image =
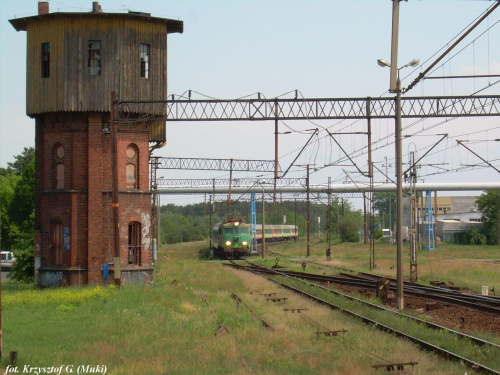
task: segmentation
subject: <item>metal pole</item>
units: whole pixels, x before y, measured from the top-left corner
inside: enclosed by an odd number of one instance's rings
[[[157,234],[157,241],[158,241],[157,245],[157,249],[159,249],[161,241],[161,196],[162,195],[158,194],[158,200],[157,217],[158,215],[157,223],[158,227]]]
[[[331,177],[328,177],[328,203],[327,224],[327,236],[328,250],[327,255],[328,253],[328,259],[326,260],[330,260],[331,252]]]
[[[226,219],[229,220],[229,212],[231,201],[232,180],[233,164],[233,159],[230,159],[230,168],[229,187],[229,191],[227,204],[226,215]]]
[[[403,267],[402,256],[403,238],[402,234],[403,228],[402,224],[403,220],[403,205],[402,182],[402,140],[401,135],[402,131],[401,116],[401,83],[398,75],[396,87],[396,100],[395,107],[396,111],[395,132],[396,156],[397,191],[396,197],[397,213],[397,226],[396,233],[397,255],[397,307],[400,311],[404,309],[403,296]],[[399,2],[399,0],[394,0],[394,3]]]
[[[119,236],[119,212],[118,189],[117,145],[117,123],[113,121],[116,111],[116,96],[115,92],[111,92],[111,116],[112,138],[112,173],[113,177],[112,196],[113,200],[112,204],[113,210],[114,238],[114,281],[116,285],[120,285],[120,259]]]
[[[399,4],[401,0],[393,0],[392,25],[391,55],[390,78],[390,87],[389,92],[393,93],[397,91],[397,84],[396,80],[399,79],[399,73],[397,69],[398,63],[398,44],[399,22]]]
[[[366,244],[367,242],[367,221],[366,198],[366,194],[367,193],[363,192],[363,222],[364,220],[363,227],[364,234],[363,239],[363,243]],[[370,254],[370,270],[372,269],[371,264],[372,264],[371,259],[371,251]]]
[[[434,191],[434,227],[435,245],[433,246],[438,247],[436,237],[438,226],[438,208],[437,195],[437,191]]]
[[[276,115],[275,122],[275,161],[274,182],[274,188],[273,199],[274,205],[276,202],[277,180],[278,178],[278,116],[278,112],[279,108],[278,105],[278,101],[279,100],[275,99],[275,117]]]
[[[209,198],[209,242],[210,250],[212,247],[212,195],[210,195]]]
[[[309,171],[310,167],[308,163],[307,168],[307,178],[306,182],[307,190],[307,257],[309,257],[310,253],[310,243],[309,245],[310,237],[310,206],[309,187]]]
[[[264,188],[262,185],[262,257],[264,260],[265,256],[265,197]]]
[[[295,226],[297,229],[297,200],[295,197],[295,202],[294,206],[295,210],[294,221]],[[297,233],[297,240],[299,236],[298,230]]]

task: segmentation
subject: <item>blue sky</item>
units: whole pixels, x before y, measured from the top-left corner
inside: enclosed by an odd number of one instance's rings
[[[360,97],[388,95],[389,69],[381,69],[376,62],[380,57],[390,62],[392,0],[331,0],[299,1],[295,0],[209,1],[179,0],[132,2],[124,0],[102,0],[100,4],[104,12],[143,11],[155,16],[184,20],[184,33],[169,35],[169,94],[180,94],[190,89],[194,91],[193,98],[202,99],[204,95],[217,98],[238,98],[260,92],[268,99],[296,90],[304,97]],[[32,0],[0,1],[0,83],[0,165],[4,166],[26,146],[34,146],[34,122],[25,115],[26,32],[15,32],[7,19],[37,14],[37,1]],[[400,4],[399,66],[419,57],[425,68],[433,61],[432,56],[445,46],[494,2],[475,0],[411,0]],[[239,123],[168,123],[167,128],[168,145],[157,152],[157,156],[255,159],[274,159],[274,122]],[[469,144],[487,159],[500,158],[500,143],[490,141],[500,137],[500,118],[482,119],[457,119],[440,124],[438,120],[427,119],[414,124],[408,120],[407,136],[421,130],[421,136],[404,139],[403,152],[416,151],[420,156],[445,133],[477,141]],[[462,52],[438,68],[433,75],[500,74],[500,9],[496,9],[451,55],[464,48]],[[409,92],[407,96],[469,95],[499,78],[425,81]],[[310,136],[299,131],[317,126],[307,121],[290,121],[280,124],[280,132],[290,127],[298,132],[280,138],[280,163],[285,170]],[[422,163],[431,164],[441,163],[444,168],[460,168],[465,164],[479,162],[468,151],[456,147],[456,138],[450,138]],[[460,173],[434,174],[437,168],[422,166],[422,176],[428,182],[475,181],[500,181],[499,174],[492,169],[468,170]],[[320,167],[343,156],[341,152],[331,141],[323,139],[313,143],[299,160],[299,164],[313,163]],[[374,152],[374,160],[380,168],[387,156],[389,164],[394,165],[394,147],[389,136],[384,147],[384,138],[393,133],[394,123],[391,119],[374,122],[374,135],[380,148]],[[330,176],[335,183],[358,177],[353,166],[343,164],[323,169],[311,176],[312,183],[325,183]],[[90,11],[93,1],[50,1],[50,11]],[[366,128],[366,124],[330,121],[318,124],[339,131],[360,131]],[[339,140],[350,153],[366,145],[365,136],[339,136]],[[170,171],[169,178],[207,178],[227,176],[223,171],[211,175],[194,172],[184,173]],[[420,71],[421,67],[402,70],[403,86],[407,86]],[[361,168],[366,167],[367,154],[361,154],[355,159]],[[483,91],[484,95],[500,93],[499,84]],[[297,170],[290,175],[297,177],[304,173]],[[283,96],[292,98],[294,93]]]

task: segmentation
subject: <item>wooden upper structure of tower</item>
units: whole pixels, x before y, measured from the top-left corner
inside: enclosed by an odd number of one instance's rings
[[[32,116],[48,112],[79,111],[110,112],[110,92],[115,92],[117,98],[139,100],[164,100],[167,96],[167,34],[172,33],[183,33],[183,21],[155,17],[141,12],[117,13],[104,13],[97,2],[93,2],[93,9],[89,12],[49,12],[49,2],[39,2],[39,15],[13,19],[9,21],[17,31],[27,31],[27,115]],[[150,45],[148,77],[142,77],[137,73],[141,68],[141,58],[137,45]],[[44,77],[44,71],[39,68],[45,58],[49,58],[48,77]],[[94,50],[89,52],[88,41],[100,41]],[[50,51],[41,51],[42,45],[50,40]],[[44,57],[44,53],[50,54]]]

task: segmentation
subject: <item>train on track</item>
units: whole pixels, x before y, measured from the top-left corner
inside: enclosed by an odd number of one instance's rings
[[[212,229],[212,241],[214,250],[216,255],[224,257],[228,259],[243,259],[250,255],[251,243],[251,233],[250,224],[245,223],[240,219],[233,218],[217,224]],[[264,229],[265,242],[273,242],[293,240],[298,240],[298,227],[294,225],[266,225]],[[262,243],[262,226],[259,224],[256,229],[256,237],[257,243]]]
[[[277,242],[282,241],[297,240],[299,234],[297,225],[265,225],[265,242]],[[257,242],[260,243],[262,242],[262,225],[257,223],[256,234]]]
[[[217,224],[212,229],[212,241],[215,252],[216,255],[224,257],[228,259],[241,259],[250,255],[250,247],[251,243],[250,232],[250,225],[245,223],[240,219],[230,219]]]

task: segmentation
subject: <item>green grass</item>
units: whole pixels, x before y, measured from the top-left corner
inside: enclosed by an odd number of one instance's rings
[[[378,363],[419,361],[412,374],[445,374],[474,373],[458,363],[450,362],[420,350],[414,345],[377,330],[343,314],[304,299],[252,274],[222,266],[222,262],[210,262],[199,256],[199,251],[207,247],[206,241],[188,244],[173,245],[160,249],[153,286],[139,287],[110,288],[91,286],[40,290],[10,281],[2,282],[2,368],[8,364],[8,353],[16,350],[19,354],[18,365],[20,370],[25,365],[41,367],[67,365],[73,365],[75,370],[80,365],[107,365],[107,374],[360,374],[381,374],[384,370],[375,370],[371,366]],[[229,290],[233,291],[276,328],[275,332],[270,331],[243,306],[238,308]],[[364,249],[354,245],[343,247],[345,254],[357,253],[353,267],[367,263]],[[257,289],[266,293],[275,292],[288,298],[286,304],[266,302],[263,296],[249,292]],[[209,308],[202,300],[203,293],[207,297],[220,322],[229,329],[229,333],[215,336],[218,326]],[[317,329],[348,330],[344,337],[315,337]],[[287,244],[282,252],[296,252],[297,258],[304,249],[303,244]],[[323,243],[312,247],[312,257],[318,260],[324,257]],[[283,307],[296,308],[305,306],[310,310],[301,314],[283,313]],[[274,257],[269,253],[267,264],[274,265]],[[332,252],[332,261],[340,251],[340,247]]]
[[[402,316],[398,317],[394,314],[371,308],[363,305],[357,301],[348,300],[342,297],[331,293],[322,288],[306,285],[300,281],[282,277],[276,278],[290,286],[299,288],[345,309],[381,323],[394,329],[408,334],[438,346],[442,348],[488,366],[495,369],[500,369],[500,349],[492,347],[478,349],[478,346],[466,340],[462,340],[453,335],[448,334],[445,330],[438,330],[422,329],[422,325]],[[373,303],[377,301],[369,301]]]

